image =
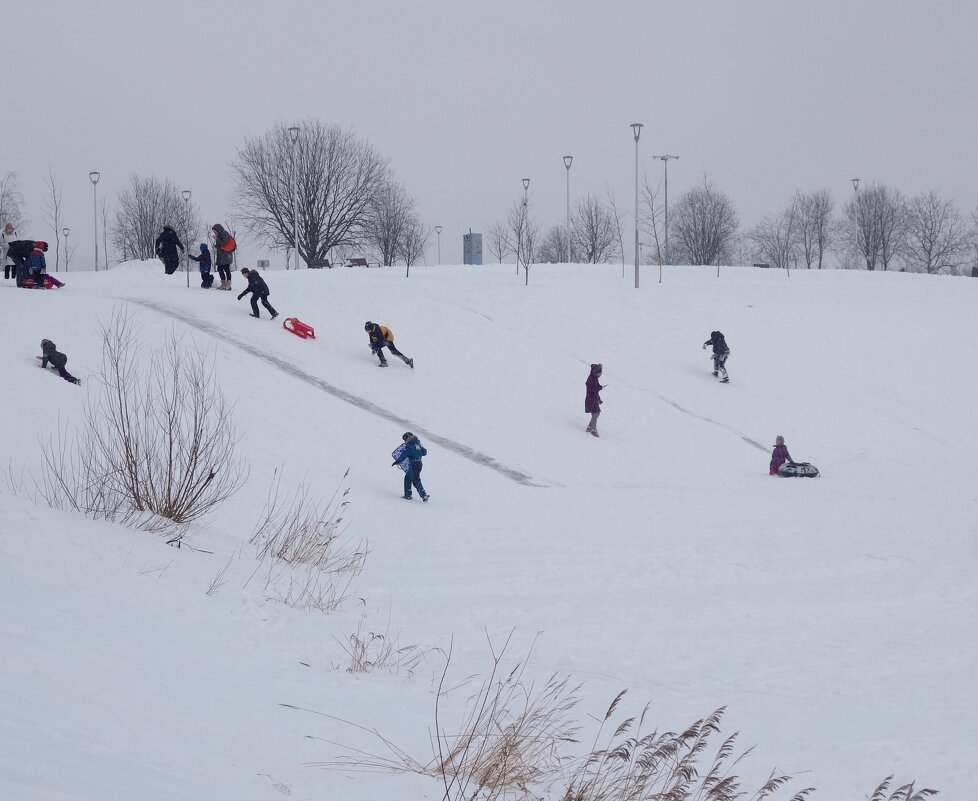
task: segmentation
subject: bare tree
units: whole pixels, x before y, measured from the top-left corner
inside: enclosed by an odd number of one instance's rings
[[[155,242],[164,225],[170,225],[177,233],[187,236],[188,232],[199,230],[202,226],[198,207],[192,202],[185,202],[171,180],[161,181],[155,177],[143,178],[133,175],[129,185],[118,197],[111,234],[112,243],[123,260],[155,258]]]
[[[801,252],[807,268],[811,269],[813,264],[817,264],[818,269],[822,269],[824,257],[833,240],[834,227],[832,223],[834,204],[830,191],[825,188],[809,193],[804,193],[797,196],[799,204],[799,241]]]
[[[575,212],[572,218],[572,260],[576,262],[591,263],[604,263],[617,256],[620,236],[614,212],[607,204],[594,194],[588,193],[577,201]]]
[[[15,228],[19,228],[26,220],[23,214],[23,199],[19,191],[17,172],[7,172],[0,180],[0,227],[8,222],[13,224]]]
[[[617,204],[613,189],[608,185],[606,192],[613,222],[620,256],[622,260],[622,278],[624,278],[625,268],[625,254],[621,216]]]
[[[398,257],[402,239],[408,226],[416,220],[415,201],[401,184],[387,180],[372,197],[365,220],[361,238],[363,243],[374,250],[383,266],[392,266]]]
[[[301,124],[297,141],[293,144],[287,126],[281,123],[260,137],[248,139],[238,151],[232,166],[235,204],[245,226],[260,239],[273,244],[285,242],[295,247],[293,230],[298,229],[298,252],[309,263],[324,263],[332,247],[353,245],[359,241],[369,217],[374,199],[388,182],[388,164],[370,144],[359,139],[353,131],[307,119]]]
[[[903,247],[903,256],[909,268],[930,274],[945,272],[955,273],[960,265],[966,262],[968,254],[968,243],[966,225],[964,219],[951,200],[943,199],[933,191],[915,196],[907,205]]]
[[[781,269],[789,269],[798,252],[801,226],[800,197],[797,193],[779,213],[765,218],[748,232],[748,238],[753,245],[758,256],[775,267]]]
[[[107,200],[104,194],[99,199],[99,209],[101,220],[103,239],[103,257],[105,261],[105,269],[108,269],[108,238],[109,220]],[[67,266],[68,253],[66,254],[66,270]]]
[[[506,226],[496,220],[490,227],[488,233],[488,249],[495,257],[497,262],[503,264],[503,257],[514,250],[509,238],[509,233]]]
[[[971,215],[971,227],[969,233],[969,239],[971,247],[974,252],[973,270],[973,274],[978,274],[978,208]]]
[[[61,257],[61,237],[62,219],[61,215],[62,201],[62,188],[57,182],[54,174],[50,167],[45,183],[47,193],[42,204],[42,215],[44,220],[53,231],[56,245],[55,252],[55,273],[60,269]]]
[[[537,263],[556,264],[566,262],[567,250],[566,228],[561,225],[553,225],[540,239],[533,254],[534,259]],[[576,261],[572,244],[572,261]]]
[[[663,255],[659,236],[660,222],[664,217],[664,205],[658,202],[661,182],[653,189],[649,183],[647,175],[643,175],[643,182],[641,196],[640,227],[646,236],[646,240],[654,243],[656,263],[661,265],[663,261]]]
[[[731,257],[739,222],[738,216],[729,197],[714,186],[705,175],[703,185],[691,189],[682,195],[676,205],[672,220],[672,230],[678,245],[676,252],[680,259],[690,264],[705,265],[719,264],[721,259]]]
[[[539,225],[530,218],[530,201],[521,199],[514,203],[507,217],[507,226],[511,241],[515,243],[515,251],[517,259],[517,275],[521,262],[525,270],[527,286],[528,282],[529,265],[533,262],[534,252],[534,247],[539,238]]]
[[[432,233],[431,228],[425,225],[417,214],[412,214],[403,229],[396,248],[397,254],[404,262],[409,273],[410,267],[419,261],[424,255],[426,247]]]
[[[844,230],[849,246],[861,255],[868,271],[880,266],[886,271],[901,246],[905,214],[903,198],[899,191],[881,184],[874,183],[858,190],[846,205],[844,212]]]

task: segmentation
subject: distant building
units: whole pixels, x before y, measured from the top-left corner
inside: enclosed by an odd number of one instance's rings
[[[468,234],[463,235],[463,263],[467,265],[482,265],[482,235],[479,233],[472,233],[471,228]]]

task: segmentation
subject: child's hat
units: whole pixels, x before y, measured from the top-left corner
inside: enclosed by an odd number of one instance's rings
[[[205,243],[200,243],[199,247],[201,253],[207,252],[208,248],[207,244]]]
[[[406,442],[411,439],[414,438],[414,434],[411,432],[406,432],[402,435],[402,439],[405,443]]]

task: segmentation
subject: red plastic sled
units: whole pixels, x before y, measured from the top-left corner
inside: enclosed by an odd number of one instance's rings
[[[284,329],[303,339],[311,338],[316,339],[314,328],[298,319],[293,317],[289,317],[284,320],[283,325]]]

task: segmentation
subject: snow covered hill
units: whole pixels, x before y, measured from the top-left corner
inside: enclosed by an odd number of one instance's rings
[[[518,661],[532,649],[527,676],[542,682],[553,672],[584,684],[576,715],[590,744],[592,721],[622,688],[631,714],[651,700],[654,724],[674,730],[727,704],[726,729],[757,748],[740,774],[752,778],[776,765],[819,789],[815,799],[861,799],[888,773],[941,790],[943,799],[967,799],[978,780],[971,720],[978,711],[973,679],[978,669],[978,508],[973,327],[978,281],[899,274],[672,268],[659,286],[651,269],[637,292],[616,267],[536,266],[526,287],[512,266],[345,270],[266,273],[280,320],[253,320],[234,292],[204,291],[152,263],[130,263],[108,273],[67,275],[66,289],[38,293],[0,285],[5,334],[0,356],[0,437],[7,474],[0,486],[0,799],[380,799],[442,797],[431,778],[323,769],[342,751],[335,742],[377,749],[368,734],[343,721],[378,730],[422,761],[429,759],[435,690],[450,645],[452,682],[492,668],[487,635],[498,645],[514,630],[506,660]],[[30,475],[40,475],[43,440],[80,425],[85,400],[98,392],[99,324],[120,307],[134,315],[144,350],[172,331],[213,354],[249,469],[243,489],[193,532],[189,549],[169,547],[156,536],[51,508],[34,499]],[[325,497],[348,488],[344,536],[369,542],[370,553],[346,603],[333,614],[302,612],[269,598],[256,581],[252,533],[277,468],[290,486],[304,480]],[[423,663],[393,671],[347,672],[351,634],[375,632],[428,653]],[[433,501],[406,503],[389,455],[408,429],[429,448],[422,477]],[[416,361],[378,370],[362,327],[368,318],[393,328],[398,347]],[[771,446],[782,433],[794,458],[820,467],[818,481],[768,477]],[[585,435],[584,383],[591,362],[604,364],[600,439]],[[37,367],[40,339],[53,339],[84,384],[78,388]],[[731,348],[729,386],[717,383],[700,343],[722,329]],[[304,341],[281,330],[286,315],[315,325],[317,339]]]

